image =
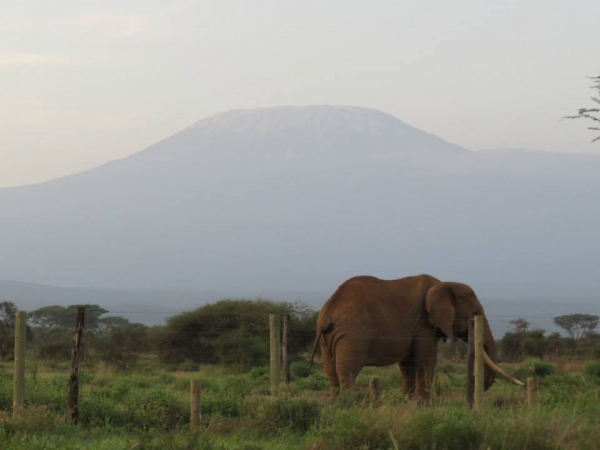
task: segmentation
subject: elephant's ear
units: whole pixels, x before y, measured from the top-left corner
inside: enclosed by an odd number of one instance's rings
[[[456,313],[456,307],[454,295],[450,287],[440,282],[429,289],[426,298],[426,309],[429,315],[429,322],[438,328],[450,339],[453,341],[457,338],[454,331],[454,324]]]

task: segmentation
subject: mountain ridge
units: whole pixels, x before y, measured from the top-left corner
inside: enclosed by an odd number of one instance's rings
[[[0,279],[66,286],[99,286],[105,288],[232,290],[239,292],[294,291],[328,291],[345,279],[363,272],[390,279],[422,272],[469,283],[486,297],[500,297],[593,294],[600,286],[590,268],[599,266],[600,244],[593,231],[600,216],[600,158],[552,155],[485,155],[460,148],[409,126],[387,114],[343,107],[292,107],[289,117],[315,113],[315,109],[345,123],[340,132],[317,134],[305,121],[294,122],[301,132],[288,133],[283,125],[276,127],[277,135],[220,136],[213,131],[209,139],[197,128],[186,129],[134,155],[85,172],[41,184],[0,189]],[[370,133],[372,116],[392,125]],[[259,110],[269,117],[259,123],[272,124],[271,116],[288,108]],[[394,134],[396,128],[409,130],[409,134]],[[346,129],[360,130],[359,137]],[[277,119],[289,125],[287,117]]]

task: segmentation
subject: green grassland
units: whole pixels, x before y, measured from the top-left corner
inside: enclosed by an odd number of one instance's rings
[[[600,371],[597,363],[538,364],[539,398],[535,406],[527,406],[525,390],[499,380],[485,395],[485,403],[480,413],[469,410],[464,403],[465,380],[464,364],[442,363],[438,365],[431,405],[418,406],[402,396],[400,372],[395,368],[365,368],[358,379],[356,391],[343,393],[334,399],[330,396],[327,381],[320,367],[309,370],[303,361],[292,364],[292,383],[275,397],[269,395],[268,367],[257,367],[243,373],[217,366],[203,365],[194,371],[169,371],[149,356],[142,359],[129,372],[118,372],[105,365],[91,367],[84,364],[81,370],[80,421],[78,426],[68,425],[67,387],[69,370],[67,363],[46,363],[34,368],[28,361],[25,410],[20,418],[12,418],[12,363],[1,363],[0,373],[0,449],[223,449],[246,450],[273,449],[527,449],[600,449]],[[190,430],[189,393],[191,380],[199,380],[202,393],[202,428]],[[371,376],[381,377],[381,401],[376,409],[370,409],[367,386]],[[507,367],[508,371],[521,377],[533,375],[532,365],[529,361]]]

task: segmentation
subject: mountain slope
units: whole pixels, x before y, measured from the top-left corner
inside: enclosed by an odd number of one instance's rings
[[[556,155],[522,152],[473,153],[411,127],[385,113],[363,108],[322,106],[232,111],[208,118],[132,156],[83,173],[37,185],[0,190],[0,279],[36,282],[57,285],[120,288],[230,290],[256,295],[273,290],[333,291],[340,282],[353,275],[370,274],[391,278],[424,272],[443,278],[468,282],[486,295],[501,297],[524,295],[592,295],[600,286],[595,271],[600,262],[600,242],[595,232],[600,215],[600,158],[593,155]]]

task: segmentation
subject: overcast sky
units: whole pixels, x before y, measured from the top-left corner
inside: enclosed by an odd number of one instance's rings
[[[383,110],[412,125],[473,150],[512,147],[551,151],[600,153],[600,143],[591,144],[592,135],[585,121],[560,121],[562,116],[574,113],[579,107],[592,106],[589,76],[600,75],[600,2],[596,0],[545,0],[533,1],[461,0],[457,1],[319,0],[288,1],[282,0],[96,1],[2,1],[0,20],[0,186],[27,184],[77,172],[138,151],[204,117],[228,109],[284,105],[337,104],[365,106]]]

